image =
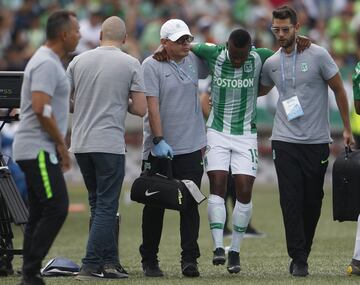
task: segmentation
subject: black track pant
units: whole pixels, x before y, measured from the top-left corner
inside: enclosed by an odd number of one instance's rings
[[[142,228],[143,242],[140,247],[140,251],[142,258],[142,262],[148,262],[152,263],[157,261],[157,255],[159,248],[163,224],[164,212],[164,208],[153,207],[146,205],[143,210],[142,223]],[[187,203],[187,207],[185,211],[180,212],[180,225],[181,245],[182,251],[181,255],[183,261],[195,261],[200,255],[199,247],[197,241],[199,233],[200,219],[197,204],[193,198],[187,195],[188,199]],[[173,177],[180,180],[185,179],[192,180],[200,189],[201,180],[203,173],[202,156],[200,150],[192,153],[174,156],[172,160],[172,165]],[[143,170],[149,162],[154,167],[161,173],[166,174],[167,162],[164,158],[158,162],[159,159],[150,155],[147,161],[143,161]]]
[[[62,171],[58,162],[49,158],[48,152],[40,151],[38,158],[33,160],[20,160],[18,163],[25,174],[28,191],[29,213],[29,219],[25,229],[23,249],[23,266],[22,270],[24,276],[32,276],[39,274],[42,260],[44,259],[64,222],[67,215],[69,204],[67,190]]]
[[[322,199],[324,194],[323,189],[324,178],[328,163],[329,149],[328,144],[301,144],[289,143],[278,141],[272,141],[273,156],[278,179],[278,184],[280,196],[280,201],[285,229],[288,254],[296,263],[307,263],[307,259],[310,253],[314,235],[321,211]]]

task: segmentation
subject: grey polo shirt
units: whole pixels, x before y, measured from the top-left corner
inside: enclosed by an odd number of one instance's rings
[[[206,145],[206,140],[205,125],[199,100],[198,91],[198,79],[207,77],[209,71],[205,62],[196,57],[192,52],[179,63],[172,62],[158,62],[151,56],[144,60],[142,65],[146,89],[146,96],[155,96],[159,98],[160,114],[164,139],[172,148],[175,155],[186,154],[199,150]],[[144,134],[143,159],[147,159],[152,147],[153,147],[151,130],[149,125],[148,114],[144,118]]]
[[[140,62],[133,57],[123,52],[118,48],[110,46],[103,46],[83,53],[73,59],[69,65],[67,71],[74,93],[74,109],[70,151],[77,153],[98,152],[118,154],[125,154],[125,142],[124,138],[125,126],[125,119],[127,114],[128,102],[130,91],[145,92]]]
[[[20,123],[15,135],[13,147],[14,160],[21,160],[36,159],[40,149],[52,154],[56,154],[56,150],[55,145],[48,133],[44,130],[32,108],[32,92],[37,91],[45,93],[51,97],[52,114],[54,115],[57,125],[62,135],[65,136],[67,129],[67,125],[69,105],[69,99],[70,85],[66,75],[65,71],[59,58],[52,50],[45,46],[41,46],[36,52],[30,60],[25,68],[21,94]]]
[[[338,67],[327,51],[323,48],[315,44],[311,44],[310,48],[299,54],[296,54],[295,72],[293,72],[294,53],[288,55],[283,53],[284,59],[285,92],[282,78],[281,57],[281,49],[277,51],[274,55],[267,59],[263,66],[261,78],[261,84],[265,86],[276,86],[279,92],[279,97],[274,122],[271,140],[276,140],[294,143],[310,144],[327,143],[331,142],[329,120],[328,85],[327,80],[331,79],[338,71]],[[301,105],[304,115],[295,119],[288,121],[282,101],[296,95]],[[291,87],[295,78],[295,88]]]

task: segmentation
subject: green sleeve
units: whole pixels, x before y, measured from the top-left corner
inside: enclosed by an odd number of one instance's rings
[[[212,57],[213,54],[217,51],[219,46],[216,45],[211,43],[198,43],[200,44],[196,44],[192,45],[191,49],[195,55],[196,55],[203,59],[208,60]]]
[[[352,76],[353,88],[353,92],[354,100],[360,100],[360,62],[358,62],[355,68],[355,70]]]
[[[265,60],[273,55],[275,53],[271,50],[266,48],[256,48],[255,51],[256,52],[258,53],[261,59],[262,63],[263,64],[264,64]]]

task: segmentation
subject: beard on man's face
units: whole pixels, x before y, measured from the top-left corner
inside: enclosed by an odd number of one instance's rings
[[[280,46],[284,48],[288,48],[288,47],[292,46],[295,40],[295,34],[293,35],[289,38],[287,39],[283,39],[279,40],[279,42]]]

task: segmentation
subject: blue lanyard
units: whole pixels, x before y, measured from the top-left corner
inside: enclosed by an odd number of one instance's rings
[[[282,88],[283,89],[282,91],[284,95],[286,92],[286,88],[285,69],[284,67],[285,63],[285,54],[284,56],[285,50],[284,52],[282,48],[280,55],[281,57],[281,62]],[[295,47],[292,58],[292,86],[294,90],[295,88],[296,79],[295,77],[296,61],[297,51],[297,47],[295,44]]]
[[[175,62],[171,60],[170,63],[171,66],[174,66],[178,73],[181,79],[183,79],[182,75],[183,75],[187,78],[194,84],[195,88],[195,112],[198,113],[199,111],[198,95],[197,92],[198,82],[196,81],[190,76]]]

